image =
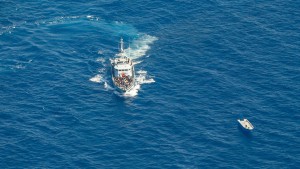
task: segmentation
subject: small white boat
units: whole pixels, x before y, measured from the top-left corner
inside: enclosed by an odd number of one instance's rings
[[[254,128],[254,126],[250,123],[251,122],[246,119],[244,119],[242,120],[239,119],[237,120],[242,127],[247,130],[253,130]]]

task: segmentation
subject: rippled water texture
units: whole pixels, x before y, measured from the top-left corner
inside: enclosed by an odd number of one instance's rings
[[[300,75],[300,3],[296,1],[233,1],[217,0],[204,2],[180,0],[170,2],[155,0],[141,2],[104,0],[55,2],[43,0],[41,1],[0,1],[0,168],[246,168],[298,168],[300,152],[299,145]],[[147,70],[148,83],[143,84],[129,97],[118,96],[113,87],[110,74],[110,59],[117,53],[120,36],[124,39],[127,53],[134,59],[136,70]],[[238,128],[237,118],[248,118],[256,128],[251,133],[247,133]]]

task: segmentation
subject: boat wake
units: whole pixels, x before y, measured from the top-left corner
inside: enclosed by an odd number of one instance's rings
[[[137,75],[136,80],[139,84],[145,84],[154,83],[155,81],[152,76],[148,76],[147,73],[147,71],[139,70],[141,71],[137,71]]]
[[[126,55],[130,57],[130,58],[135,60],[140,58],[146,55],[146,52],[150,49],[151,49],[150,45],[154,43],[159,38],[145,34],[141,34],[137,39],[132,41],[132,43],[130,43],[130,48],[125,49],[125,51]],[[140,62],[134,62],[137,64]]]
[[[118,95],[122,97],[134,97],[138,95],[138,91],[140,90],[140,85],[136,85],[133,89],[129,91],[122,94],[121,95],[118,91]]]
[[[101,83],[103,78],[100,74],[98,74],[93,77],[89,79],[91,81],[97,83]]]
[[[114,88],[105,81],[104,84],[104,88],[107,90],[114,90]]]
[[[88,80],[92,81],[90,82],[99,83],[103,83],[103,85],[104,89],[109,90],[114,90],[114,86],[113,88],[108,82],[107,78],[103,78],[106,76],[103,74],[98,74]]]
[[[97,74],[93,77],[89,79],[91,81],[97,83],[102,83],[106,82],[105,78],[102,77],[105,77],[105,71],[106,73],[105,64],[105,60],[106,62],[105,58],[101,57],[99,58],[97,58],[96,61],[97,62],[101,63],[102,66],[103,67],[98,69],[98,74]]]

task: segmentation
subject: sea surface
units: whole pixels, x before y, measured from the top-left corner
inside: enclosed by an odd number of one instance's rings
[[[208,1],[186,0],[165,1],[161,0],[120,0],[60,1],[38,0],[0,0],[0,168],[128,168],[132,169],[151,168],[228,168],[232,169],[237,168],[299,168],[300,162],[300,1],[282,0],[212,0]],[[136,70],[147,71],[147,79],[151,81],[139,85],[135,92],[126,96],[118,94],[112,85],[110,71],[110,61],[118,51],[118,43],[121,37],[124,39],[126,51],[136,64]],[[237,118],[246,118],[251,121],[255,128],[250,134],[238,127]]]

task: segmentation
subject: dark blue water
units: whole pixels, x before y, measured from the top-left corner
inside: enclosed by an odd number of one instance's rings
[[[111,0],[85,1],[19,1],[1,0],[0,6],[0,168],[246,168],[297,168],[300,164],[300,135],[299,131],[300,91],[300,3],[296,1],[227,1],[223,0],[203,1],[176,0],[171,2],[155,0],[135,1],[115,1]],[[155,82],[144,84],[130,97],[122,97],[116,94],[111,84],[110,69],[110,60],[118,50],[118,40],[123,37],[131,57],[136,61],[136,70],[144,70]],[[236,120],[243,117],[248,118],[255,127],[254,131],[248,134],[239,129]]]

